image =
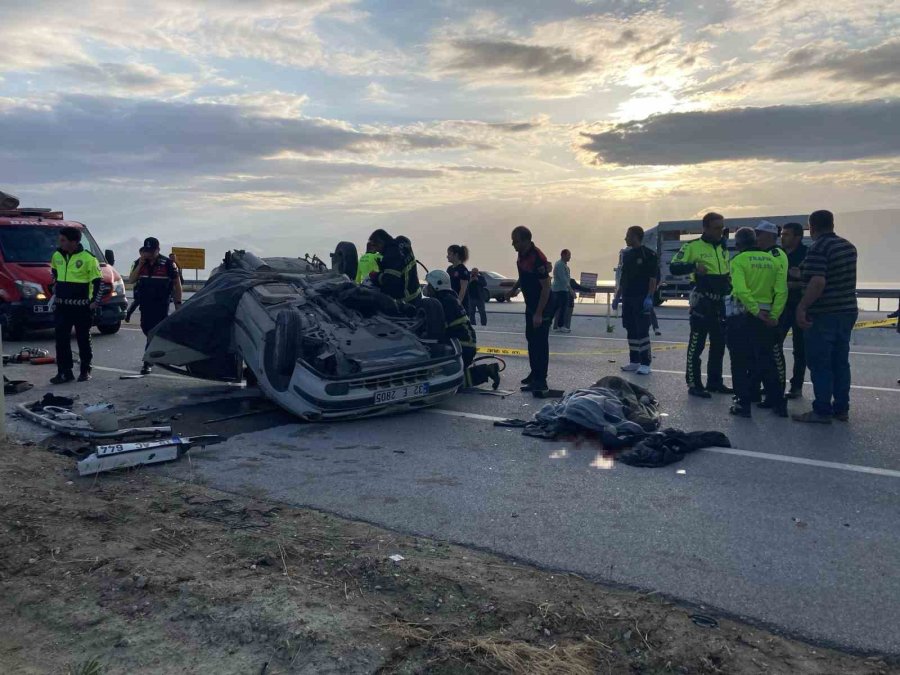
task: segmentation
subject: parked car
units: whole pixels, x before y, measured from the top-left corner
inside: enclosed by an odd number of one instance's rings
[[[307,421],[359,418],[431,406],[456,393],[464,378],[460,344],[445,337],[444,311],[437,300],[425,297],[414,304],[399,303],[375,289],[355,285],[344,272],[356,267],[355,250],[349,261],[346,246],[342,255],[332,258],[335,269],[329,270],[320,259],[261,258],[245,251],[231,251],[206,285],[155,330],[143,358],[190,376],[226,380],[241,379],[242,362],[268,399]]]
[[[95,318],[95,324],[103,335],[118,332],[124,318],[128,302],[122,277],[114,268],[115,259],[112,251],[103,252],[86,226],[79,222],[65,220],[62,212],[44,208],[20,208],[18,199],[0,191],[0,323],[7,339],[20,340],[28,329],[50,328],[54,324],[52,308],[48,303],[50,296],[49,287],[52,281],[50,262],[51,256],[57,248],[59,231],[64,227],[74,227],[82,231],[82,245],[99,260],[102,274],[100,308]]]
[[[495,300],[502,303],[506,301],[506,293],[515,286],[516,280],[507,278],[501,274],[490,271],[480,271],[486,281],[486,289],[488,296],[486,300]]]

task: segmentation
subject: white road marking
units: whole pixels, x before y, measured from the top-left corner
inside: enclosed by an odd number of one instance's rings
[[[900,387],[896,387],[892,388],[888,387],[879,387],[859,385],[851,385],[851,389],[885,392],[900,393]],[[684,376],[685,372],[683,371],[659,369],[655,367],[651,369],[653,373],[657,373],[672,374]],[[804,386],[812,386],[812,382],[804,382]],[[724,379],[731,379],[731,376],[722,374]]]
[[[627,338],[618,338],[597,336],[596,337],[558,334],[553,332],[550,338],[557,339],[569,339],[611,341],[627,342]],[[900,358],[900,353],[888,353],[868,352],[850,351],[850,355],[867,356],[879,356]],[[476,326],[477,334],[515,335],[524,338],[525,334],[520,332],[510,331],[506,331],[478,330]],[[687,347],[688,342],[678,341],[657,340],[651,337],[652,344],[664,344],[677,345]],[[791,347],[785,346],[785,351],[794,351]]]
[[[889,469],[811,459],[807,458],[744,450],[734,448],[712,447],[703,449],[703,452],[747,457],[757,459],[812,466],[896,478],[900,478],[900,471]],[[454,417],[459,417],[473,419],[481,421],[502,421],[507,418],[436,408],[429,408],[426,412]]]

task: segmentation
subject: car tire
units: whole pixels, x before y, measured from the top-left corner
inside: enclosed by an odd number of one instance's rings
[[[287,375],[292,373],[295,366],[301,342],[302,318],[299,312],[295,309],[280,311],[276,318],[273,355],[276,369],[280,374]]]
[[[433,298],[426,297],[417,302],[419,315],[423,320],[423,325],[421,329],[422,338],[432,340],[440,340],[444,338],[446,333],[446,321],[442,305],[439,301]]]
[[[356,279],[359,261],[357,247],[351,242],[345,242],[338,243],[334,253],[331,255],[332,263],[332,270],[345,275],[352,280]]]
[[[97,325],[97,328],[100,333],[104,335],[111,335],[116,333],[120,331],[121,325],[121,321],[111,324],[105,324]]]

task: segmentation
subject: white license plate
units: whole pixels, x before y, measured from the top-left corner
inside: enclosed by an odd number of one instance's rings
[[[427,395],[429,391],[428,383],[424,383],[378,392],[374,396],[374,405],[389,404],[406,399],[419,397]]]
[[[47,305],[34,305],[33,308],[34,313],[47,313],[52,311],[51,307]]]

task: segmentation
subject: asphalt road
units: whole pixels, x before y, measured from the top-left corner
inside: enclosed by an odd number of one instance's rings
[[[542,402],[518,393],[510,396],[459,395],[440,410],[359,422],[324,425],[297,424],[280,410],[208,425],[203,422],[249,409],[254,392],[162,374],[139,380],[117,379],[139,367],[143,336],[129,327],[116,336],[96,336],[95,381],[69,387],[85,401],[114,400],[123,414],[150,406],[150,415],[164,417],[163,408],[176,407],[184,416],[174,424],[182,433],[224,433],[228,442],[191,453],[191,460],[160,469],[182,478],[204,480],[215,487],[318,508],[397,529],[481,547],[550,568],[573,571],[590,578],[651,590],[774,626],[792,634],[848,648],[900,655],[900,469],[896,425],[900,401],[900,336],[889,328],[856,331],[852,359],[854,382],[851,423],[822,427],[801,425],[758,410],[751,421],[728,416],[728,396],[705,401],[687,397],[683,377],[687,325],[682,308],[664,308],[652,376],[629,376],[652,390],[661,401],[668,425],[687,430],[723,430],[735,450],[707,450],[664,469],[640,469],[608,462],[594,445],[539,441],[492,425],[494,418],[530,417]],[[589,385],[627,360],[621,327],[608,334],[602,315],[575,317],[572,335],[552,337],[551,384],[562,389]],[[490,325],[479,331],[479,344],[524,348],[523,319],[516,306],[491,306]],[[54,367],[14,366],[6,374],[32,380],[38,387],[25,398],[41,395]],[[503,385],[511,390],[526,373],[526,359],[510,357]],[[9,420],[14,435],[34,437],[41,433],[23,421]],[[28,344],[49,345],[48,336],[31,336]],[[807,409],[807,399],[791,403],[794,410]]]

